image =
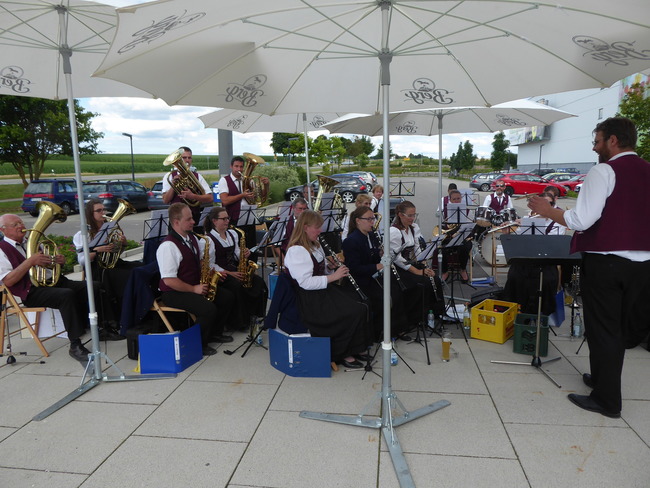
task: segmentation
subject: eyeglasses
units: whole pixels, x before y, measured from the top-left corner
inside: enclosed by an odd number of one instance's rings
[[[377,219],[374,217],[361,217],[357,219],[360,219],[358,220],[374,221]]]
[[[100,209],[95,209],[94,212],[98,212],[98,213],[102,212],[106,212],[106,209],[104,208]]]
[[[496,188],[505,188],[505,185],[495,185]]]
[[[404,217],[411,219],[416,219],[418,215],[418,213],[409,214],[405,214],[403,213],[401,214],[405,216]]]
[[[24,226],[24,223],[22,222],[17,222],[10,224],[6,224],[1,227],[2,228],[15,228],[20,226]]]
[[[594,147],[601,142],[602,142],[602,138],[601,140],[595,139],[596,140],[592,141],[592,144]]]
[[[222,217],[218,218],[213,219],[215,220],[228,220],[231,218],[227,217]]]

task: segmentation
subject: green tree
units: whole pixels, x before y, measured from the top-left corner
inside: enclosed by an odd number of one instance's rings
[[[296,138],[303,142],[303,134],[299,133],[294,134],[290,133],[285,133],[273,132],[270,145],[276,157],[278,153],[286,156],[289,154],[300,154],[304,153],[304,142],[301,143],[302,150],[298,149],[297,152],[292,152],[292,149],[296,148],[295,141],[289,141],[289,139]]]
[[[492,145],[493,149],[491,156],[491,160],[490,165],[493,170],[498,171],[502,170],[507,165],[509,154],[508,148],[511,143],[507,140],[503,131],[495,134]]]
[[[384,150],[383,143],[382,143],[377,150],[377,152],[374,157],[374,159],[383,159],[384,155],[383,154]],[[394,155],[392,151],[392,144],[391,146],[389,142],[389,159]]]
[[[637,152],[639,156],[646,160],[650,160],[650,90],[647,85],[637,83],[632,85],[627,93],[623,98],[619,107],[618,115],[626,117],[630,119],[635,123],[638,135],[637,148]]]
[[[475,165],[477,157],[473,152],[473,146],[468,140],[464,144],[460,142],[456,153],[453,153],[449,160],[450,169],[452,174],[457,175],[459,171],[472,169]]]
[[[362,136],[361,138],[357,137],[352,142],[348,150],[348,154],[353,158],[362,155],[362,154],[368,156],[375,150],[375,147],[368,136]]]
[[[46,160],[50,155],[59,154],[72,155],[72,147],[67,102],[25,97],[0,96],[0,164],[10,163],[21,178],[25,188],[31,180],[40,178]],[[91,119],[99,114],[85,111],[75,99],[75,112],[77,119],[77,130],[80,154],[96,154],[98,141],[104,134],[94,131],[91,126]]]

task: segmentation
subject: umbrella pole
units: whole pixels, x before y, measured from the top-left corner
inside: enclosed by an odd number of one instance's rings
[[[338,415],[304,411],[300,412],[301,417],[363,427],[380,428],[388,447],[396,474],[401,488],[416,488],[394,428],[441,409],[451,404],[446,400],[441,400],[412,411],[407,410],[392,389],[391,382],[391,367],[390,358],[392,349],[390,303],[391,272],[383,272],[383,322],[382,363],[381,417],[367,418],[364,413],[369,405],[365,407],[359,415]],[[390,63],[392,58],[387,45],[390,2],[381,3],[383,23],[382,51],[379,55],[381,70],[383,127],[383,161],[384,185],[390,194],[390,146],[388,128],[390,72]],[[390,264],[390,208],[390,195],[382,201],[384,214],[387,218],[383,219],[384,241],[383,266],[387,269]]]
[[[308,148],[308,139],[307,128],[306,113],[302,113],[303,123],[304,147],[305,148],[306,164],[307,183],[308,189],[308,208],[312,209],[312,189],[310,183],[311,182],[310,171],[309,155]]]
[[[443,118],[444,114],[441,110],[435,115],[438,119],[438,150],[439,154],[438,163],[438,194],[440,199],[440,211],[438,217],[438,228],[442,231],[443,212],[442,201],[443,196],[442,175],[442,144]],[[438,272],[441,277],[442,275],[442,262],[443,258],[441,249],[438,253]]]
[[[92,270],[90,260],[85,258],[84,265],[88,304],[92,350],[79,387],[57,402],[35,416],[32,420],[42,420],[98,385],[102,381],[118,381],[169,378],[176,377],[176,374],[166,374],[127,376],[122,372],[108,356],[99,350],[98,317],[95,304]],[[77,124],[72,84],[72,72],[70,60],[72,53],[67,44],[67,37],[66,22],[67,8],[58,4],[55,8],[58,12],[61,37],[61,45],[60,52],[65,76],[72,147],[79,206],[80,224],[82,236],[82,246],[85,256],[89,256],[88,226],[83,208],[84,203],[78,144]],[[119,371],[119,376],[113,377],[102,375],[101,362],[102,356],[112,366]],[[89,381],[84,383],[87,376]]]

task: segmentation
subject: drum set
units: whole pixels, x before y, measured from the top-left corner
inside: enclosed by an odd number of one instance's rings
[[[487,263],[493,267],[502,267],[507,265],[507,263],[500,242],[501,233],[506,233],[510,231],[510,224],[514,225],[517,218],[516,210],[513,208],[506,208],[497,213],[493,208],[481,206],[476,209],[475,218],[476,225],[485,229],[477,235],[476,242],[480,253]]]

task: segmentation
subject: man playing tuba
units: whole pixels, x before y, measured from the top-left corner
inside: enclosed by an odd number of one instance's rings
[[[37,266],[48,267],[55,263],[61,265],[65,262],[64,256],[58,253],[54,256],[46,255],[41,252],[33,253],[27,260],[25,244],[26,228],[21,218],[12,214],[0,215],[0,230],[4,233],[4,238],[0,243],[0,283],[6,286],[14,296],[19,297],[24,305],[28,307],[47,307],[59,309],[70,341],[69,355],[82,363],[87,362],[90,351],[81,343],[81,338],[85,331],[88,310],[86,296],[86,283],[79,281],[72,281],[61,275],[53,286],[34,286],[30,279],[30,269]]]
[[[187,171],[193,175],[204,192],[199,194],[199,189],[190,187],[177,191],[176,185],[172,185],[172,180],[178,180],[182,177],[182,173],[175,164],[173,169],[163,177],[163,183],[162,190],[164,203],[169,204],[179,202],[188,203],[197,226],[198,225],[201,213],[202,204],[212,204],[213,200],[213,194],[205,178],[192,168],[192,152],[189,147],[183,146],[179,148],[182,161],[178,161],[178,165],[184,165],[183,172]]]

